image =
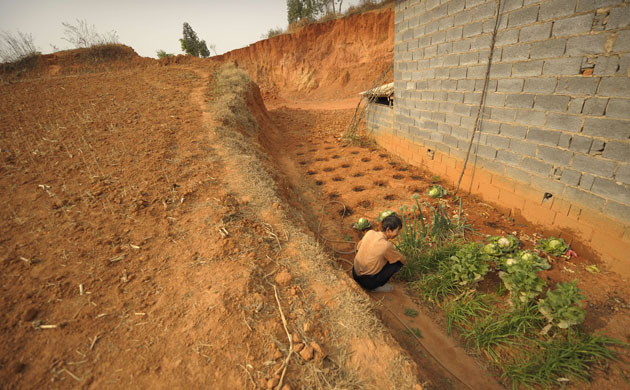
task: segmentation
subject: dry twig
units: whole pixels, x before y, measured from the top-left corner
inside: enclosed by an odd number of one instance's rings
[[[277,370],[275,374],[277,374],[282,369],[282,373],[278,385],[276,389],[279,390],[282,388],[283,381],[288,365],[291,356],[293,352],[293,340],[288,328],[286,319],[282,310],[278,294],[277,287],[273,285],[275,297],[277,302],[283,324],[287,337],[289,341],[289,351],[287,356],[281,367]]]

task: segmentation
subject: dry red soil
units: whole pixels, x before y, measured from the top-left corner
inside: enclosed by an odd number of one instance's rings
[[[256,206],[255,194],[240,194],[243,167],[213,132],[218,127],[213,110],[215,62],[179,58],[161,62],[137,59],[111,68],[77,67],[71,71],[55,62],[43,73],[22,78],[7,78],[0,86],[0,188],[2,224],[0,238],[0,382],[5,389],[201,388],[232,389],[277,388],[282,377],[285,389],[335,388],[466,389],[502,388],[494,376],[445,334],[443,314],[424,303],[400,281],[392,294],[365,293],[354,284],[349,273],[354,243],[362,236],[350,226],[359,217],[375,218],[381,211],[411,204],[415,192],[427,201],[426,192],[439,178],[419,167],[409,166],[372,144],[349,144],[339,139],[353,115],[356,92],[377,76],[366,65],[349,79],[330,76],[330,86],[321,67],[313,94],[296,87],[281,95],[275,77],[262,84],[267,110],[258,96],[249,101],[260,130],[259,136],[283,197],[264,210]],[[630,342],[630,287],[616,273],[590,273],[585,268],[598,262],[586,256],[570,259],[554,258],[552,269],[541,274],[551,284],[576,279],[588,299],[585,329]],[[377,311],[365,313],[378,329],[374,340],[386,340],[390,349],[362,334],[351,338],[330,294],[283,261],[288,258],[298,264],[306,256],[274,215],[281,210],[297,215],[293,220],[303,231],[319,240],[327,257],[337,260],[321,268],[338,278],[338,286],[364,296]],[[545,235],[544,227],[521,224],[475,198],[461,193],[464,216],[479,235],[515,234],[530,249],[537,237]],[[593,383],[572,388],[627,389],[628,366],[616,366],[595,372]],[[389,358],[416,378],[394,377],[376,363]],[[422,345],[407,332],[408,327],[422,330]],[[344,93],[334,94],[338,79],[346,82]],[[410,307],[421,312],[415,319],[403,314]],[[290,344],[295,348],[283,375]],[[449,213],[459,208],[448,196]]]

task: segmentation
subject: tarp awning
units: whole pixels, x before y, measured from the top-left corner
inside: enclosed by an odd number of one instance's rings
[[[370,97],[370,96],[375,97],[384,97],[391,98],[394,94],[394,82],[386,84],[361,92],[360,91],[360,95]]]

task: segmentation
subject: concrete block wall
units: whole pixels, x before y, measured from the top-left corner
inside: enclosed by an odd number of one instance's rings
[[[630,274],[630,161],[630,2],[619,0],[501,0],[501,10],[486,99],[481,118],[479,138],[475,140],[477,180],[485,179],[496,190],[471,182],[469,189],[532,222],[554,229],[576,245],[586,243],[615,269]],[[497,4],[494,0],[408,0],[396,2],[394,67],[395,97],[393,128],[377,134],[382,143],[412,162],[434,164],[438,170],[460,166],[469,144],[484,85]],[[427,148],[437,152],[433,160],[426,161]],[[459,171],[446,176],[458,179]]]
[[[373,103],[369,105],[366,111],[366,128],[370,131],[379,134],[391,130],[393,125],[393,106],[391,106],[380,104]]]

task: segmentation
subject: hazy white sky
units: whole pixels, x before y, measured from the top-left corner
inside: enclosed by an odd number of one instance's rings
[[[49,53],[54,51],[52,44],[61,50],[72,48],[71,44],[61,39],[64,31],[62,22],[76,24],[76,19],[81,19],[94,26],[99,33],[105,33],[114,29],[118,34],[120,43],[132,46],[140,56],[155,57],[157,50],[162,49],[169,53],[182,54],[178,39],[182,37],[182,24],[187,21],[199,37],[208,43],[216,45],[216,50],[218,54],[255,43],[271,28],[287,28],[286,0],[181,0],[125,0],[0,0],[0,30],[14,33],[18,30],[23,33],[32,34],[36,47],[43,53]],[[349,5],[358,3],[358,0],[344,0],[344,11]]]

